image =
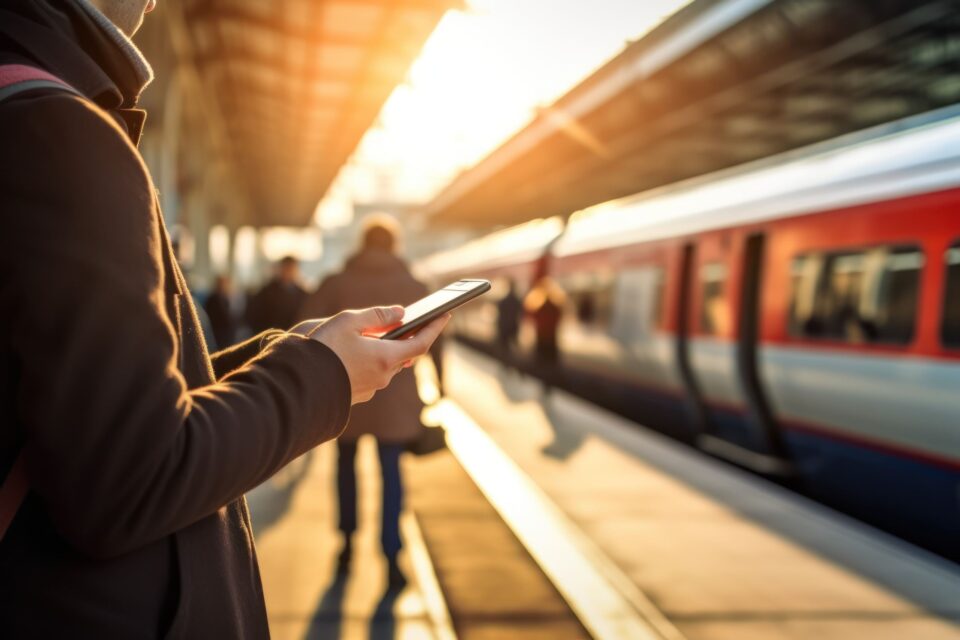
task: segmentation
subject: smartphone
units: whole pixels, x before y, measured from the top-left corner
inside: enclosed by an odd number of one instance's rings
[[[490,281],[478,279],[463,279],[448,285],[441,289],[413,303],[405,308],[402,324],[381,336],[381,339],[399,339],[410,335],[437,318],[488,291],[491,287]]]

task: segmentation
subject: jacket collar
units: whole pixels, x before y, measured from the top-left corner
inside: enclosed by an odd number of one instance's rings
[[[6,0],[0,10],[0,63],[17,61],[35,64],[66,81],[97,105],[113,114],[127,130],[134,143],[138,142],[145,117],[145,112],[134,107],[144,84],[131,63],[120,49],[83,9],[73,2],[58,2],[51,0]]]

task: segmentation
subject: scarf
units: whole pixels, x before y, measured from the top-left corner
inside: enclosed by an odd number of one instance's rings
[[[114,24],[96,7],[88,0],[75,0],[77,4],[100,29],[103,33],[116,47],[133,72],[139,85],[137,96],[154,78],[153,70],[146,59],[129,37],[125,34]]]

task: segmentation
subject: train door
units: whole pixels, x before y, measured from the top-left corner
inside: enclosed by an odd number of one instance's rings
[[[679,279],[676,301],[676,358],[677,366],[684,389],[684,407],[688,431],[688,439],[692,442],[696,442],[697,438],[710,431],[708,411],[691,365],[690,349],[691,333],[691,303],[693,298],[696,255],[696,246],[693,242],[683,246],[680,260]]]
[[[780,457],[770,447],[771,419],[764,403],[756,371],[756,345],[763,244],[762,235],[742,239],[728,231],[701,237],[689,249],[689,266],[686,274],[687,303],[684,322],[686,331],[685,359],[689,377],[687,394],[696,398],[701,410],[697,443],[703,449],[763,473],[783,473],[784,466]]]
[[[764,263],[764,255],[766,236],[762,233],[755,233],[748,236],[743,249],[740,297],[737,312],[738,321],[737,336],[737,371],[744,398],[747,414],[759,451],[768,458],[762,461],[767,473],[790,474],[790,468],[780,430],[771,410],[760,378],[758,352],[760,341],[760,327],[762,308],[761,298]]]

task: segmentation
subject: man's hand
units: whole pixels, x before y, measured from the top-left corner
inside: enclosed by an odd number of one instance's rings
[[[411,338],[398,340],[382,340],[368,334],[384,332],[398,325],[403,318],[403,307],[376,307],[358,311],[344,311],[317,325],[308,335],[331,349],[339,357],[348,373],[352,392],[352,405],[370,400],[377,390],[387,387],[393,376],[419,356],[426,354],[449,320],[449,314],[437,319],[420,330]]]

